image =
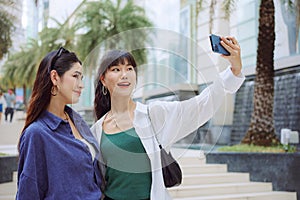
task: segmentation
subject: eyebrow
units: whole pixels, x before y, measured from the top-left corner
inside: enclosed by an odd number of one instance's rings
[[[82,75],[82,73],[78,71],[73,72],[76,73],[78,73],[76,74]]]

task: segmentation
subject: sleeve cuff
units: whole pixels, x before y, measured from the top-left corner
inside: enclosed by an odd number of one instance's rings
[[[240,88],[243,83],[245,79],[245,76],[241,73],[237,76],[233,74],[229,65],[225,70],[220,73],[220,77],[222,81],[224,89],[227,90],[225,91],[232,94],[234,93]]]

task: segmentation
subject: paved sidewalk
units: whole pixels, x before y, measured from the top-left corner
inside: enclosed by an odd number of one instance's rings
[[[5,122],[4,117],[4,115],[2,115],[2,119],[0,125],[0,153],[3,153],[13,155],[18,155],[17,146],[20,134],[25,122],[25,113],[21,111],[17,112],[16,111],[12,122]],[[13,182],[5,183],[0,184],[0,200],[11,200],[15,199],[15,195],[17,190],[16,181],[16,171],[14,174],[14,178]]]
[[[2,119],[0,125],[0,153],[3,153],[15,155],[17,154],[17,146],[20,134],[25,122],[25,113],[21,111],[16,111],[12,122],[5,122],[4,120],[4,116],[2,116]]]
[[[13,182],[4,183],[0,184],[0,200],[15,200],[15,198],[17,191],[17,172],[15,172],[13,176]]]

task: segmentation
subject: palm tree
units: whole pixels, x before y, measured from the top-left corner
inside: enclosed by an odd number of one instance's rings
[[[14,17],[8,13],[5,9],[6,8],[13,5],[13,2],[11,1],[4,0],[0,0],[0,61],[7,52],[8,54],[8,51],[12,44],[11,38],[11,34],[14,29],[13,21]]]
[[[59,46],[63,46],[71,50],[76,50],[76,39],[77,35],[75,34],[79,27],[76,22],[70,25],[68,17],[65,23],[60,23],[54,19],[57,24],[57,28],[44,28],[39,34],[38,39],[31,39],[25,48],[13,55],[11,55],[5,65],[4,72],[4,77],[0,82],[16,86],[20,86],[31,87],[36,70],[41,59],[49,52],[59,48]],[[144,17],[142,8],[135,6],[130,0],[125,6],[121,7],[121,0],[119,0],[116,5],[109,1],[101,2],[92,2],[86,3],[86,10],[84,10],[80,16],[85,16],[98,19],[101,19],[105,15],[106,22],[113,21],[118,17],[120,18],[119,22],[114,24],[112,23],[115,27],[118,26],[121,28],[113,28],[117,30],[110,30],[107,25],[103,27],[105,31],[101,31],[102,35],[98,36],[99,30],[91,24],[95,21],[85,18],[83,24],[79,23],[80,27],[88,28],[92,28],[87,36],[93,36],[92,42],[86,35],[79,37],[79,44],[77,47],[79,51],[88,46],[87,52],[89,52],[99,43],[106,38],[114,35],[119,32],[139,27],[151,25],[151,23]],[[103,15],[99,15],[99,9],[96,13],[95,10],[88,10],[93,7],[100,8]],[[103,26],[102,21],[98,25]],[[98,42],[93,41],[96,38]],[[106,14],[102,12],[107,11]]]
[[[128,0],[125,5],[123,0],[119,0],[115,1],[111,0],[103,0],[101,1],[90,1],[85,4],[85,8],[77,15],[76,22],[81,28],[85,33],[79,36],[78,43],[78,50],[80,57],[84,58],[97,46],[110,37],[110,44],[106,43],[107,48],[115,43],[122,41],[126,45],[123,45],[129,47],[132,41],[128,41],[128,38],[116,41],[112,37],[122,32],[143,27],[148,27],[153,25],[145,16],[144,9],[134,4],[132,0]],[[145,59],[145,54],[142,53],[142,51],[136,51],[136,55],[137,62],[140,63]],[[145,40],[145,36],[141,35],[140,34],[140,38],[135,38],[135,43],[137,42],[142,44]]]
[[[260,6],[258,42],[256,74],[253,101],[254,104],[249,128],[245,137],[243,138],[242,143],[252,144],[266,146],[278,143],[278,140],[274,128],[273,108],[274,98],[274,49],[275,37],[274,24],[275,26],[274,13],[275,9],[273,0],[262,0]],[[298,38],[300,21],[300,0],[281,0],[281,3],[287,3],[289,6],[291,11],[296,13],[296,38]],[[225,14],[228,17],[232,8],[234,8],[235,1],[229,0],[222,1]],[[212,18],[215,2],[215,0],[211,0],[210,5],[210,23],[212,23]],[[196,16],[201,9],[204,0],[197,0],[198,6],[197,4]],[[210,24],[210,33],[212,29],[212,24]]]
[[[52,28],[45,27],[39,34],[38,38],[37,39],[39,44],[39,53],[41,57],[39,58],[41,58],[49,52],[57,49],[61,46],[63,46],[68,49],[73,50],[77,47],[75,47],[76,41],[75,43],[76,37],[75,33],[77,29],[76,25],[73,26],[68,24],[60,23],[56,20],[57,26],[58,27]]]
[[[275,11],[274,4],[273,0],[263,0],[260,5],[259,20],[258,46],[257,51],[257,58],[256,71],[254,91],[253,102],[253,109],[251,119],[250,126],[245,137],[243,138],[242,143],[258,145],[263,146],[270,146],[279,142],[275,133],[274,124],[273,112],[274,96],[274,65],[275,31],[275,24],[274,15]]]
[[[15,88],[16,84],[15,86],[15,82],[14,80],[15,74],[17,70],[17,66],[10,63],[9,64],[7,60],[5,65],[4,66],[4,70],[3,68],[4,74],[4,75],[1,79],[1,85],[5,85],[8,88]]]
[[[209,33],[212,33],[213,24],[216,4],[217,4],[217,0],[210,0],[209,2],[204,0],[196,0],[196,21],[197,21],[199,14],[203,9],[204,6],[202,5],[210,3],[209,4]],[[225,13],[225,19],[227,19],[228,20],[230,16],[230,13],[235,9],[236,1],[237,0],[224,0],[220,3],[222,3],[222,7]],[[198,28],[198,26],[196,29],[197,32]]]
[[[257,61],[255,83],[253,101],[253,109],[251,119],[250,126],[245,137],[243,138],[242,143],[265,146],[269,146],[273,144],[277,144],[279,142],[274,129],[273,109],[274,99],[274,53],[275,33],[274,29],[275,25],[274,14],[274,4],[273,0],[265,0],[260,3],[258,46],[257,53]],[[291,1],[282,1],[281,3],[287,2],[291,7],[296,6],[294,11],[297,16],[297,26],[299,30],[300,1],[296,0],[294,3]]]
[[[69,49],[75,49],[75,38],[76,26],[70,26],[58,23],[58,28],[44,28],[39,34],[38,39],[30,39],[26,46],[21,49],[21,51],[14,53],[16,54],[9,55],[8,59],[5,64],[3,69],[4,75],[1,81],[2,84],[7,86],[14,87],[23,87],[24,91],[24,104],[26,105],[27,98],[26,95],[26,91],[27,87],[32,88],[38,66],[43,57],[49,52],[58,49],[61,45]]]
[[[21,51],[15,53],[10,55],[3,68],[4,73],[4,77],[1,79],[1,83],[9,87],[15,88],[16,87],[22,87],[24,92],[23,93],[23,97],[25,106],[27,105],[27,101],[26,90],[28,87],[32,87],[34,81],[38,63],[37,60],[39,59],[40,55],[38,52],[39,47],[37,41],[32,39],[31,39],[29,43],[27,48],[22,48]]]

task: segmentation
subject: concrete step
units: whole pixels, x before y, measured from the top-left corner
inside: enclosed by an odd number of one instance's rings
[[[176,159],[180,165],[184,166],[185,165],[192,165],[190,164],[197,165],[201,165],[206,164],[206,160],[205,158],[197,157],[180,157],[177,159],[176,157]]]
[[[181,186],[168,189],[175,200],[297,200],[296,193],[290,192],[273,192],[271,183],[265,183],[249,182],[249,173],[232,173],[227,172],[227,165],[223,164],[205,164],[203,157],[199,156],[199,153],[191,151],[185,152],[185,156],[181,156],[182,151],[177,151],[176,157],[177,156],[183,172],[183,182]],[[0,184],[0,200],[14,200],[17,189],[16,183],[17,171],[14,174],[14,182],[8,183]]]
[[[172,200],[297,200],[296,193],[294,192],[277,192],[273,191],[275,192],[266,192],[254,193],[234,194],[230,194],[218,196],[193,197],[191,198],[175,198]]]
[[[0,195],[0,200],[15,200],[16,198],[15,194],[14,196],[12,195]]]
[[[182,171],[182,173],[187,175],[192,174],[199,174],[216,173],[223,173],[227,172],[227,165],[225,164],[194,164],[184,165],[180,164]]]
[[[243,183],[235,183],[217,184],[197,185],[189,186],[185,186],[183,185],[169,189],[170,193],[173,198],[191,197],[204,196],[213,196],[216,194],[220,195],[233,194],[251,193],[251,192],[255,193],[262,192],[271,192],[272,190],[272,185],[271,183],[249,182],[245,183],[241,182]]]
[[[214,174],[201,174],[187,175],[183,174],[183,178],[182,185],[202,185],[213,184],[228,183],[249,182],[249,174],[247,173],[218,173]]]
[[[17,190],[17,172],[14,172],[13,175],[13,182],[5,183],[0,184],[0,200],[15,200],[15,198]]]
[[[172,154],[174,158],[178,161],[180,165],[186,165],[195,164],[197,165],[206,164],[206,159],[205,155],[203,151],[187,149],[176,148],[172,148],[171,151]]]

